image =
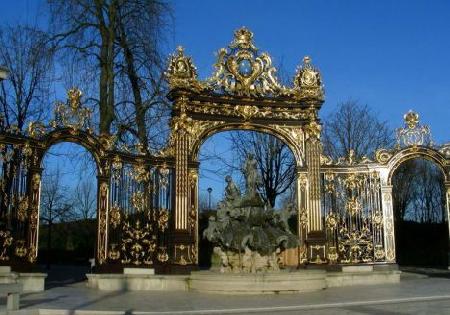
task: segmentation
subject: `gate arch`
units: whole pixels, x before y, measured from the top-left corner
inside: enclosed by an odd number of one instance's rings
[[[446,182],[450,181],[449,176],[450,176],[447,164],[447,159],[437,150],[431,147],[419,146],[415,146],[411,147],[408,147],[397,152],[392,156],[387,165],[389,170],[388,177],[387,181],[388,185],[392,185],[392,178],[395,172],[400,165],[409,160],[417,158],[422,158],[430,161],[435,163],[439,167],[443,173],[445,181]]]
[[[448,189],[449,185],[445,167],[439,161],[440,153],[432,148],[422,148],[421,152],[415,152],[408,154],[398,153],[390,168],[389,179],[389,184],[392,188],[393,223],[395,227],[396,255],[396,263],[404,265],[439,266],[447,268],[450,236],[449,218],[450,214]],[[411,185],[404,183],[416,183]],[[415,192],[410,195],[410,191]]]
[[[50,149],[53,146],[62,143],[66,142],[76,144],[81,146],[89,152],[93,158],[95,162],[98,175],[103,175],[104,172],[101,166],[101,144],[98,139],[91,134],[87,132],[80,130],[76,131],[75,133],[73,129],[66,128],[68,129],[59,129],[52,131],[46,135],[41,141],[43,148],[38,158],[37,165],[42,165],[43,159],[45,155]]]
[[[304,138],[304,134],[301,128],[292,129],[290,134],[285,130],[271,126],[267,126],[259,124],[251,123],[244,124],[240,123],[225,123],[214,127],[203,130],[195,141],[191,150],[190,157],[193,161],[197,161],[200,148],[203,143],[209,138],[218,133],[226,131],[252,131],[259,132],[271,135],[275,137],[287,145],[294,156],[298,168],[304,166],[304,148],[303,144]]]
[[[60,133],[54,130],[41,140],[45,147],[38,162],[41,172],[41,189],[39,201],[39,221],[37,237],[39,261],[47,264],[64,265],[68,263],[75,265],[87,264],[89,259],[95,259],[97,249],[96,244],[98,240],[98,222],[99,206],[97,202],[99,192],[97,184],[100,166],[97,158],[89,149],[82,137],[87,136],[85,132],[76,133],[81,139],[74,138],[72,134],[64,131]],[[64,204],[70,201],[69,217],[62,213],[55,219],[50,214],[58,210],[49,201],[55,201],[54,196],[63,199]],[[46,237],[41,231],[51,232],[52,238]],[[67,243],[70,239],[73,243],[71,249]],[[43,245],[50,240],[55,240],[51,244]],[[63,234],[58,225],[64,227]],[[83,162],[76,161],[80,159],[87,159]]]

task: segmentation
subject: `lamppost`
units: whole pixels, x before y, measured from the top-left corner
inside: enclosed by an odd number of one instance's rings
[[[210,187],[206,189],[208,190],[207,191],[209,195],[208,204],[208,209],[211,210],[211,194],[213,189]]]
[[[6,67],[0,66],[0,82],[7,79],[9,74],[9,70]]]

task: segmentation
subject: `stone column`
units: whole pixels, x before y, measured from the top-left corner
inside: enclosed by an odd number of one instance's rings
[[[386,185],[382,185],[381,189],[383,218],[384,236],[385,258],[387,262],[392,263],[396,263],[395,238],[395,231],[394,222],[393,207],[392,186]]]
[[[98,185],[97,204],[97,218],[98,224],[97,237],[96,260],[96,265],[102,265],[106,262],[107,258],[108,246],[108,225],[109,203],[109,193],[110,189],[109,184],[109,177],[98,175],[97,178]]]

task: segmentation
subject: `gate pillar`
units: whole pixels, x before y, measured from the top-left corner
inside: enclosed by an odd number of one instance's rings
[[[307,171],[307,184],[308,226],[307,230],[308,232],[307,238],[308,250],[308,259],[310,263],[322,264],[326,262],[326,241],[325,232],[323,228],[321,209],[320,182],[320,159],[322,147],[321,148],[320,138],[321,126],[314,117],[305,127],[306,140],[305,151],[305,159]]]
[[[41,190],[41,179],[42,169],[38,168],[31,168],[29,176],[28,190],[27,194],[30,199],[29,209],[30,217],[29,215],[28,236],[28,255],[27,253],[28,262],[32,263],[36,262],[38,253],[38,241],[39,219],[40,196]]]
[[[395,235],[394,224],[393,205],[392,186],[388,185],[382,185],[381,188],[382,204],[383,216],[384,238],[385,258],[388,263],[396,263]]]
[[[97,235],[96,260],[96,265],[102,265],[106,263],[108,257],[107,253],[108,247],[108,224],[109,202],[109,195],[110,191],[109,178],[108,176],[97,176],[98,187],[97,200],[97,220],[98,224]]]
[[[188,135],[182,130],[180,130],[176,135],[176,146],[175,155],[176,159],[175,170],[175,207],[175,230],[187,230],[188,224],[188,214],[189,210],[188,205],[188,190],[189,186],[188,169]]]
[[[298,220],[298,228],[299,244],[298,261],[299,265],[307,263],[307,251],[306,242],[308,230],[308,211],[307,213],[308,205],[308,178],[307,173],[302,171],[303,172],[297,172],[297,198]]]
[[[174,108],[176,112],[172,120],[172,125],[174,137],[175,175],[175,213],[173,219],[174,232],[171,236],[171,250],[173,254],[172,262],[176,265],[182,266],[181,270],[187,268],[183,266],[197,264],[197,205],[198,165],[194,166],[189,164],[189,155],[191,143],[191,128],[192,120],[186,114],[187,98],[184,96],[179,96],[175,101]]]

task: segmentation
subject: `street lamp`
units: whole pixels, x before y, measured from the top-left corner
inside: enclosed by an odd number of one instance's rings
[[[211,210],[211,194],[213,189],[210,187],[206,189],[208,190],[207,191],[209,195],[208,206],[209,210]]]
[[[9,70],[6,67],[0,66],[0,81],[2,81],[7,79],[9,74]]]

